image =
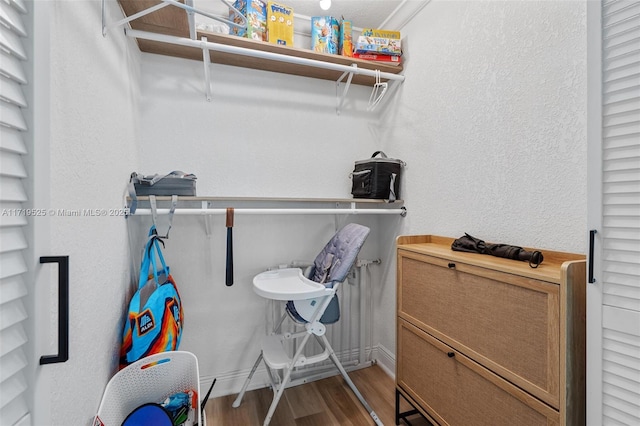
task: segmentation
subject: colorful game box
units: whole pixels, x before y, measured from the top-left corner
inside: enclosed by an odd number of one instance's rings
[[[355,53],[366,54],[402,55],[401,42],[401,35],[399,31],[394,31],[378,29],[364,29],[358,39],[355,48]]]
[[[268,40],[270,43],[289,46],[293,46],[293,32],[294,16],[292,8],[272,2],[268,2],[267,7],[267,20]]]
[[[350,21],[342,20],[340,28],[340,43],[339,45],[340,55],[348,57],[352,57],[353,55],[352,25]]]
[[[364,37],[360,36],[355,47],[355,52],[358,53],[376,54],[397,55],[402,55],[401,42],[402,41],[393,39],[382,38]]]
[[[267,18],[266,3],[260,0],[236,0],[233,5],[238,10],[247,18],[247,26],[246,30],[236,27],[230,26],[229,34],[256,40],[263,41],[267,41],[267,25],[266,27]],[[229,10],[229,19],[235,23],[242,24],[242,18],[232,9]]]
[[[388,63],[390,65],[400,65],[402,56],[398,55],[370,54],[362,53],[364,54],[357,53],[353,53],[353,57],[359,59]]]
[[[311,17],[311,48],[313,51],[323,53],[338,54],[340,26],[337,19],[329,16],[323,16],[321,17]]]
[[[361,31],[361,36],[368,37],[375,37],[392,39],[399,40],[401,39],[401,34],[399,31],[395,31],[380,29],[376,29],[366,28]]]

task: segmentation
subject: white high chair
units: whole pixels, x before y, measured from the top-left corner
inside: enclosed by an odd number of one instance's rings
[[[336,293],[340,284],[344,281],[369,233],[369,228],[354,223],[345,226],[336,233],[316,258],[307,277],[300,268],[290,268],[264,272],[254,277],[253,283],[255,292],[264,298],[287,301],[285,313],[276,328],[274,333],[264,338],[261,352],[232,407],[238,407],[251,380],[261,361],[265,362],[274,393],[274,397],[263,424],[267,426],[270,422],[279,401],[290,379],[294,368],[320,362],[331,359],[351,389],[378,426],[383,425],[356,387],[341,364],[325,336],[326,324],[335,323],[339,318],[339,305]],[[306,328],[303,332],[278,334],[283,321],[287,316]],[[304,356],[303,352],[307,343],[313,334],[324,350],[320,353],[312,356]],[[292,358],[287,354],[284,343],[291,339],[301,339]],[[272,370],[283,370],[284,375],[279,384],[275,382]]]

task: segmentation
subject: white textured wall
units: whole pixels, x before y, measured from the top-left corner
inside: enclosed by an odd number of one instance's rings
[[[58,1],[49,3],[50,17],[50,134],[36,141],[35,151],[48,145],[50,174],[41,175],[42,170],[36,170],[36,185],[48,186],[49,200],[35,200],[38,208],[49,207],[55,209],[105,209],[121,207],[124,188],[128,174],[138,165],[138,145],[139,51],[119,32],[112,32],[104,39],[101,33],[101,1]],[[35,406],[36,425],[89,425],[96,412],[106,384],[116,370],[123,314],[130,287],[130,264],[125,220],[121,217],[46,217],[50,222],[50,235],[35,235],[40,245],[49,244],[49,255],[68,255],[70,259],[70,323],[69,362],[41,367],[42,374],[51,376],[50,394],[51,414],[39,411],[46,404]],[[107,2],[107,14],[113,20],[119,13],[117,2]],[[41,328],[48,320],[46,312],[38,312],[36,317]]]
[[[583,2],[453,2],[433,0],[403,32],[409,57],[402,89],[379,118],[363,112],[369,90],[353,87],[342,116],[335,115],[335,86],[329,82],[212,65],[214,102],[204,101],[202,63],[142,54],[142,71],[137,70],[137,49],[115,35],[103,39],[100,33],[100,2],[57,2],[52,15],[51,208],[119,207],[125,178],[131,170],[147,173],[180,169],[197,174],[199,195],[235,196],[342,197],[349,195],[349,175],[353,162],[380,148],[407,162],[402,193],[410,214],[405,218],[358,218],[375,228],[363,256],[384,258],[376,284],[377,331],[375,339],[392,352],[395,347],[395,278],[394,239],[397,233],[459,235],[466,231],[488,240],[577,252],[583,251],[586,216],[586,132],[585,7]],[[236,219],[236,285],[224,288],[224,228],[222,218],[214,219],[212,237],[207,239],[202,222],[178,217],[166,250],[185,302],[186,328],[182,349],[194,351],[200,360],[202,375],[211,377],[250,367],[254,353],[239,356],[246,349],[255,349],[253,338],[263,333],[258,319],[261,301],[250,291],[251,276],[263,266],[312,255],[336,227],[333,218],[273,218]],[[71,255],[71,361],[54,368],[54,424],[86,424],[114,367],[129,280],[129,256],[124,222],[113,218],[51,218],[51,253]],[[77,394],[87,403],[78,408]]]
[[[336,86],[334,82],[219,65],[211,65],[212,87],[212,101],[207,103],[204,93],[204,72],[202,62],[143,54],[143,75],[141,167],[143,173],[178,169],[197,174],[197,194],[205,196],[320,197],[350,197],[350,173],[353,169],[353,160],[369,157],[378,145],[375,136],[375,117],[365,111],[371,89],[352,85],[342,116],[336,114]]]
[[[576,1],[441,1],[433,0],[403,31],[410,56],[401,93],[394,100],[392,112],[384,116],[380,129],[390,150],[407,160],[404,195],[409,213],[400,232],[406,234],[431,234],[458,237],[466,232],[489,241],[584,253],[586,236],[586,3]],[[380,342],[387,348],[396,348],[392,309],[382,309]],[[395,299],[394,276],[389,276],[381,306],[392,306]]]
[[[395,98],[394,112],[384,117],[382,128],[389,137],[384,138],[401,156],[410,159],[406,176],[406,199],[413,213],[405,223],[407,232],[429,232],[455,236],[464,232],[501,241],[557,250],[584,251],[586,179],[586,40],[585,3],[575,1],[434,1],[403,31],[408,40],[410,59],[401,95]]]

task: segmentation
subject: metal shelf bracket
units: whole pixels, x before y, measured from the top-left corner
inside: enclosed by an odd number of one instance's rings
[[[211,102],[212,98],[211,92],[210,65],[211,64],[210,57],[210,52],[207,46],[207,41],[208,43],[207,37],[201,37],[201,46],[203,54],[204,71],[205,83],[205,95],[207,101]]]

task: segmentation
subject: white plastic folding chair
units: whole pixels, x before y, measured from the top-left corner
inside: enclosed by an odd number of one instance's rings
[[[341,283],[346,279],[369,232],[369,228],[356,224],[347,224],[335,234],[316,258],[306,277],[300,268],[288,268],[264,272],[255,276],[253,281],[254,291],[262,297],[275,300],[287,301],[285,312],[274,333],[267,336],[263,339],[262,349],[232,407],[238,407],[251,380],[261,361],[265,362],[274,393],[274,397],[264,421],[265,426],[269,424],[278,404],[295,368],[317,363],[330,359],[335,365],[346,382],[377,425],[382,425],[376,414],[356,387],[341,364],[325,335],[326,325],[336,322],[339,318],[339,304],[336,293]],[[279,333],[280,327],[287,316],[304,326],[304,331],[293,333]],[[304,350],[311,337],[315,336],[323,350],[319,353],[311,356],[304,356]],[[285,343],[294,339],[300,339],[292,356],[287,352]],[[276,384],[272,370],[282,370],[282,379]]]

